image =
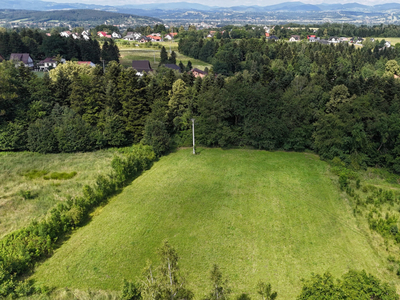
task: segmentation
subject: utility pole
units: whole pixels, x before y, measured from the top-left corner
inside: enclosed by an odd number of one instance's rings
[[[194,125],[195,119],[192,118],[191,121],[192,119],[192,126],[193,142],[193,154],[197,154],[195,152],[195,136]]]
[[[102,60],[103,66],[103,74],[105,74],[105,62],[106,61]]]

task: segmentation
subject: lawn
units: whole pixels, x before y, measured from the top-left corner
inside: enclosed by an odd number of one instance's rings
[[[400,43],[400,37],[389,37],[385,38],[381,37],[374,37],[375,40],[379,40],[379,41],[383,39],[385,39],[385,41],[389,41],[393,47],[396,43]],[[366,37],[365,39],[367,39]]]
[[[83,185],[93,183],[96,176],[100,173],[106,172],[110,169],[110,163],[114,153],[110,150],[87,153],[63,154],[42,154],[26,152],[6,152],[0,153],[0,238],[10,232],[20,228],[26,225],[35,218],[41,217],[53,206],[60,201],[65,201],[67,195],[75,196],[80,195]],[[49,177],[54,172],[70,174],[75,171],[77,174],[70,179],[62,180],[52,179],[44,180],[45,176]]]
[[[245,292],[255,297],[255,286],[259,279],[271,282],[280,299],[294,299],[301,287],[301,278],[328,271],[338,276],[350,269],[363,269],[397,285],[400,281],[387,270],[384,259],[372,248],[369,235],[359,228],[346,199],[341,196],[336,182],[328,171],[328,165],[313,154],[240,150],[202,149],[200,155],[191,155],[191,149],[183,149],[164,157],[106,205],[94,213],[94,217],[88,225],[77,230],[50,258],[37,268],[33,278],[49,286],[82,289],[120,290],[123,279],[139,280],[147,259],[157,262],[156,250],[166,238],[175,246],[180,256],[181,271],[187,272],[188,285],[195,293],[196,299],[202,298],[209,289],[209,271],[214,262],[220,266],[235,294]]]

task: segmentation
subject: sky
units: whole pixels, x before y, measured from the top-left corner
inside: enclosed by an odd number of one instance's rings
[[[41,1],[64,3],[82,3],[87,4],[110,5],[114,6],[118,5],[137,4],[162,3],[181,2],[185,2],[198,3],[211,6],[222,6],[226,7],[240,5],[247,5],[245,6],[253,5],[266,6],[280,3],[285,2],[292,2],[294,1],[280,0],[267,0],[269,1],[261,0],[197,0],[152,0],[114,0],[111,2],[108,0],[43,0]],[[306,3],[312,4],[331,3],[353,3],[355,2],[366,5],[373,5],[387,3],[400,3],[400,0],[336,0],[297,0]]]

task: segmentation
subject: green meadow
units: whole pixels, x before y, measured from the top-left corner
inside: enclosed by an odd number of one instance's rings
[[[158,67],[160,60],[160,55],[161,47],[143,48],[144,47],[127,48],[119,46],[120,54],[120,62],[123,66],[128,67],[132,66],[132,60],[149,60],[152,67],[154,70]],[[161,42],[160,45],[165,46],[169,56],[170,54],[170,50],[176,52],[177,56],[176,60],[178,65],[181,60],[185,67],[190,59],[193,66],[202,70],[206,67],[210,68],[211,65],[200,60],[194,59],[186,56],[178,52],[177,47],[177,43]]]
[[[34,219],[42,217],[46,212],[58,202],[67,200],[67,196],[77,196],[81,194],[83,184],[92,184],[98,174],[106,172],[111,169],[110,165],[113,154],[112,150],[87,153],[42,154],[27,152],[4,152],[0,153],[0,237],[15,230],[25,226]]]
[[[36,269],[32,277],[40,284],[60,288],[118,291],[124,279],[139,281],[147,260],[157,263],[156,249],[167,239],[179,252],[181,269],[187,276],[189,287],[194,291],[196,300],[202,298],[210,288],[209,271],[214,263],[218,264],[229,282],[234,294],[247,293],[255,297],[255,285],[261,279],[271,283],[274,290],[278,291],[278,299],[294,299],[301,289],[301,278],[308,278],[311,274],[329,271],[337,277],[350,269],[365,270],[385,280],[398,286],[400,281],[387,270],[385,258],[380,255],[371,241],[371,235],[359,226],[347,199],[340,193],[336,177],[331,175],[328,165],[313,154],[243,150],[200,149],[200,154],[192,156],[191,149],[183,149],[163,157],[121,193],[110,200],[109,204],[95,211],[91,222],[78,230],[47,260]]]

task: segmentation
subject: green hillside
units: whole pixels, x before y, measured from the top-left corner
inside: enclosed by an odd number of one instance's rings
[[[359,230],[347,201],[340,196],[336,181],[332,181],[327,165],[312,154],[239,150],[203,149],[200,155],[193,156],[189,148],[164,157],[103,208],[95,212],[96,217],[86,226],[80,229],[49,259],[37,268],[34,279],[49,286],[84,289],[88,288],[112,290],[119,290],[123,279],[138,280],[147,259],[156,260],[156,250],[166,238],[177,248],[181,258],[181,269],[188,272],[189,285],[194,291],[197,300],[207,292],[209,282],[208,275],[212,264],[217,263],[229,279],[234,293],[246,292],[255,295],[255,286],[259,278],[271,282],[280,299],[292,299],[299,293],[302,277],[309,277],[312,272],[321,273],[328,270],[336,276],[341,275],[349,269],[363,269],[388,281],[393,282],[384,262],[372,248],[367,236]]]

